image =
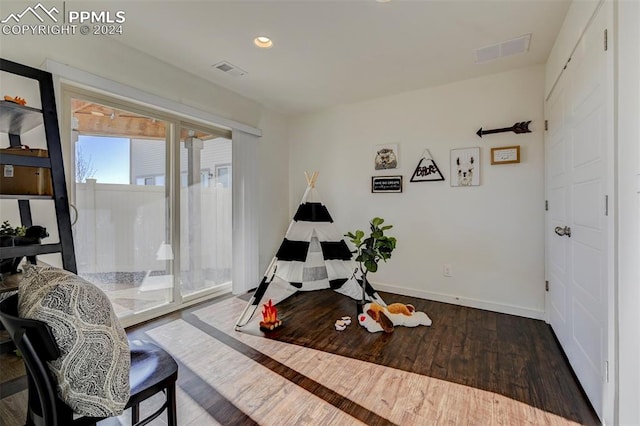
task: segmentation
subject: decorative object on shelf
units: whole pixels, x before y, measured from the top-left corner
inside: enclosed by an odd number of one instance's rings
[[[520,163],[520,146],[508,146],[502,147],[491,148],[491,165],[505,164]]]
[[[371,193],[403,193],[402,185],[403,181],[403,176],[373,176],[371,182]]]
[[[260,323],[260,329],[264,331],[272,331],[281,326],[283,322],[277,318],[277,308],[273,304],[271,299],[269,299],[268,303],[263,305],[262,315],[263,319]]]
[[[32,167],[9,164],[3,164],[0,176],[0,194],[15,195],[30,195],[49,196],[53,195],[53,190],[50,169],[43,167]],[[45,149],[31,149],[25,145],[11,146],[4,149],[0,149],[0,155],[4,156],[8,155],[30,157],[48,158],[48,151]]]
[[[421,325],[429,326],[433,323],[426,313],[416,311],[414,306],[409,304],[395,303],[389,305],[385,307],[376,303],[368,303],[364,305],[363,312],[358,315],[358,322],[370,332],[378,332],[383,331],[387,333],[393,332],[395,326],[417,327]]]
[[[362,313],[362,308],[366,302],[366,289],[368,285],[367,274],[377,272],[378,266],[381,260],[385,262],[390,258],[397,242],[395,237],[387,236],[383,233],[392,228],[392,225],[381,226],[384,222],[384,218],[375,217],[370,222],[370,232],[369,236],[365,238],[365,233],[361,230],[357,230],[353,233],[349,232],[345,235],[356,248],[352,253],[356,254],[355,260],[358,264],[362,279],[361,283],[362,291],[362,298],[358,303],[358,313]]]
[[[15,238],[24,236],[27,228],[24,226],[13,227],[8,220],[5,220],[0,227],[0,247],[11,247],[15,245],[14,240]],[[0,273],[8,273],[12,274],[17,273],[17,268],[22,257],[20,257],[16,263],[14,258],[0,259]]]
[[[51,171],[44,167],[33,167],[19,166],[11,164],[4,164],[0,176],[0,194],[15,195],[53,195],[53,188],[51,180]],[[49,155],[46,149],[32,149],[25,145],[11,146],[4,149],[0,149],[0,155],[17,155],[29,157],[34,157],[47,158]]]
[[[398,166],[398,144],[383,144],[375,146],[375,152],[374,165],[376,170],[396,169]]]
[[[24,226],[13,227],[8,220],[5,220],[0,227],[0,237],[4,237],[9,236],[9,237],[24,236],[26,231],[26,227]]]
[[[480,147],[473,147],[471,148],[455,149],[451,150],[450,160],[451,180],[451,186],[455,187],[462,186],[476,186],[480,185]]]
[[[432,157],[428,149],[426,149],[423,153],[422,157],[419,162],[409,182],[418,182],[441,181],[445,180],[443,176],[435,162]]]
[[[41,244],[42,239],[47,238],[49,235],[45,227],[36,225],[28,227],[22,226],[13,228],[8,221],[4,221],[0,229],[0,247],[10,247],[34,245]],[[14,274],[19,273],[18,267],[24,256],[0,259],[0,273],[7,273]],[[36,263],[36,256],[27,256],[27,260],[32,264]]]
[[[531,121],[524,122],[516,122],[513,126],[505,128],[494,129],[488,130],[484,130],[481,128],[475,133],[482,138],[482,136],[488,134],[492,134],[506,132],[513,132],[517,134],[528,133],[532,132],[528,127]]]
[[[25,99],[17,96],[13,97],[5,95],[4,98],[5,101],[12,102],[20,105],[25,106],[27,103]]]

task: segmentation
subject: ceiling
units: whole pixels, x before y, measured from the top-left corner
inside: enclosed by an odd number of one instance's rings
[[[122,3],[126,14],[123,34],[113,39],[286,114],[304,113],[336,105],[356,102],[528,66],[545,63],[569,6],[570,0],[541,0],[461,1],[393,0],[385,3],[374,0],[271,0],[253,1],[235,0],[231,1],[167,1]],[[529,52],[476,65],[474,49],[503,42],[528,33],[532,33]],[[234,77],[212,67],[221,61],[227,61],[248,72],[245,76]],[[273,40],[274,47],[259,50],[252,42],[257,35],[267,35]]]

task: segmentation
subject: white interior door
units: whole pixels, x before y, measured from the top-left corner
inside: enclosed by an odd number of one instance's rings
[[[604,47],[604,35],[607,14],[602,7],[589,25],[545,107],[549,128],[546,141],[547,171],[546,181],[549,206],[546,223],[547,229],[547,277],[549,284],[547,303],[548,319],[595,410],[602,420],[607,382],[608,343],[609,276],[610,216],[606,212],[611,170],[610,146],[614,143],[611,130],[610,77],[611,57]]]

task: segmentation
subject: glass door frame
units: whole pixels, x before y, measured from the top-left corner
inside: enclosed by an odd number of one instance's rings
[[[174,128],[174,140],[178,142],[174,144],[173,149],[172,156],[175,161],[174,178],[173,185],[178,194],[173,201],[173,209],[175,221],[173,228],[174,232],[172,236],[174,243],[174,253],[181,253],[181,233],[180,226],[181,222],[180,193],[181,178],[180,161],[180,144],[181,130],[184,129],[192,130],[219,136],[232,140],[231,132],[191,121],[181,119]],[[220,294],[220,287],[202,290],[186,295],[182,295],[181,287],[173,285],[178,291],[183,305],[191,302],[196,303],[210,297]],[[178,262],[174,264],[175,271],[181,271],[181,260],[178,258]],[[179,280],[181,273],[174,274],[174,279]],[[182,257],[180,256],[173,256],[176,258]],[[229,293],[232,288],[229,287]]]
[[[231,138],[231,131],[211,124],[198,123],[153,107],[143,105],[115,96],[66,83],[61,83],[62,108],[61,137],[65,158],[69,160],[65,165],[65,173],[69,176],[75,176],[75,148],[72,138],[72,122],[71,99],[78,98],[161,120],[167,123],[165,163],[165,195],[168,201],[166,205],[166,235],[170,236],[173,259],[167,260],[168,271],[173,277],[172,300],[159,306],[150,308],[119,319],[125,328],[140,323],[222,294],[231,293],[231,287],[207,289],[182,297],[180,284],[181,258],[180,237],[180,132],[183,127]],[[72,205],[76,202],[75,178],[67,180],[69,198]]]

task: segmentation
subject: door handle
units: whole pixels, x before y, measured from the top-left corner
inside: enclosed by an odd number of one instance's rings
[[[566,226],[564,227],[556,226],[554,230],[556,234],[560,236],[564,236],[571,237],[571,231],[570,227]]]

